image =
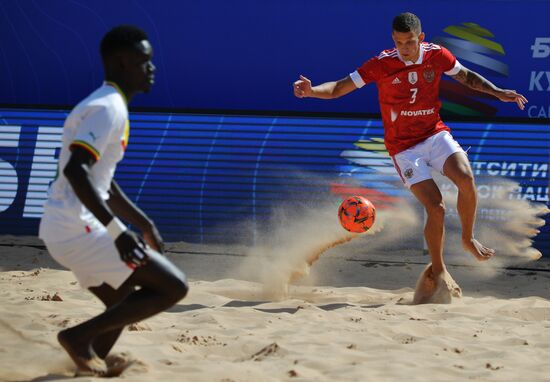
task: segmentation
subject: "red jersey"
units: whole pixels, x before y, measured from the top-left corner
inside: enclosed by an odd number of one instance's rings
[[[355,72],[350,75],[357,88],[374,81],[378,88],[380,108],[384,127],[384,141],[390,155],[394,155],[411,147],[423,141],[429,137],[443,130],[451,131],[442,121],[439,114],[441,103],[439,99],[439,86],[442,73],[453,75],[460,71],[460,65],[452,53],[445,48],[435,44],[423,42],[420,46],[420,53],[417,62],[405,62],[401,57],[397,49],[386,50],[366,62]]]

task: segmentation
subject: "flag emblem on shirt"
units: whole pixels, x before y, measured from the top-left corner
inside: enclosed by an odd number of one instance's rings
[[[129,122],[127,119],[125,122],[125,126],[123,136],[123,140],[122,138],[121,143],[123,150],[125,152],[128,144],[130,129]]]

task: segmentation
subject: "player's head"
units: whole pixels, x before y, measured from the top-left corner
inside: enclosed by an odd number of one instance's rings
[[[397,15],[393,20],[392,27],[392,37],[395,43],[395,45],[403,59],[410,61],[416,61],[419,54],[420,44],[424,39],[425,35],[422,31],[420,19],[415,15],[409,12],[408,12]]]
[[[154,82],[154,77],[155,67],[151,61],[153,52],[152,47],[145,32],[140,29],[133,26],[125,25],[121,25],[110,30],[103,38],[101,42],[100,49],[107,79],[115,81],[120,86],[130,95],[141,92],[148,92],[151,88]]]

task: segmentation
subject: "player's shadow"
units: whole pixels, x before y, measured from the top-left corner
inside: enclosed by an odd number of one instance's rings
[[[211,307],[199,304],[185,304],[187,305],[182,304],[178,304],[166,310],[165,312],[170,313],[179,313],[197,310],[202,309],[209,308]]]
[[[76,378],[73,376],[69,376],[58,374],[49,374],[43,376],[37,377],[31,380],[26,381],[29,382],[38,382],[51,381],[66,380],[72,379]]]
[[[224,307],[231,307],[235,308],[250,307],[256,307],[253,309],[267,313],[286,313],[293,314],[297,312],[298,310],[303,309],[301,306],[293,307],[265,308],[257,307],[260,305],[268,303],[271,301],[255,301],[233,300],[221,306]],[[167,310],[168,313],[179,313],[192,311],[202,309],[213,308],[213,307],[197,304],[179,304]],[[318,308],[327,311],[331,311],[349,307],[360,307],[357,305],[346,303],[330,303],[332,304],[317,305]],[[375,309],[386,305],[384,304],[376,304],[374,305],[359,306],[362,308]]]
[[[262,304],[269,303],[269,301],[249,301],[237,300],[233,300],[223,305],[223,307],[236,307],[238,308],[243,307],[254,307]],[[256,310],[261,311],[267,313],[286,313],[293,314],[301,308],[299,307],[283,307],[281,308],[253,308]]]
[[[250,307],[260,305],[265,303],[269,303],[269,301],[253,301],[237,300],[232,300],[222,306],[224,307]]]
[[[322,309],[326,311],[330,311],[339,309],[347,307],[356,306],[351,304],[345,303],[333,303],[331,304],[330,304],[318,306],[318,308]]]
[[[287,313],[294,314],[303,307],[294,307],[266,308],[257,307],[258,305],[269,303],[271,301],[255,301],[233,300],[221,306],[224,307],[232,307],[236,308],[247,307],[256,307],[253,309],[267,313]],[[386,306],[388,304],[357,305],[346,303],[330,303],[332,304],[320,305],[315,305],[319,308],[326,311],[331,311],[349,307],[358,307],[366,309],[375,309]],[[179,313],[214,307],[197,304],[180,304],[168,309],[166,312],[173,313]],[[400,301],[395,304],[398,305],[409,305],[411,302]]]

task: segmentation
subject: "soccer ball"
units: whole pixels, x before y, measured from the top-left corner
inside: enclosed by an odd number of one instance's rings
[[[341,204],[338,210],[338,217],[342,227],[351,232],[360,233],[368,231],[374,223],[376,215],[376,211],[374,205],[369,200],[362,196],[349,196]]]

